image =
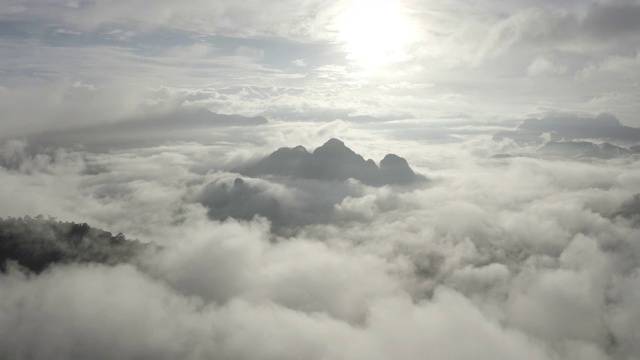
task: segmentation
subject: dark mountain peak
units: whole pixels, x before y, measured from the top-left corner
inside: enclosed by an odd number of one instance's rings
[[[111,265],[126,262],[134,262],[137,256],[146,251],[151,251],[160,249],[156,244],[143,244],[136,240],[128,240],[122,234],[114,235],[108,232],[92,227],[85,223],[61,222],[52,218],[46,219],[40,215],[35,218],[31,217],[0,219],[0,272],[6,271],[8,261],[14,261],[33,272],[40,273],[50,266],[57,264],[76,262],[90,262]]]
[[[414,173],[405,159],[393,154],[388,154],[380,163],[380,169],[372,159],[367,160],[349,148],[340,139],[332,138],[309,154],[303,146],[297,146],[293,148],[280,148],[254,165],[239,170],[240,173],[251,176],[268,175],[274,175],[321,180],[337,180],[342,181],[352,178],[372,186],[391,185],[405,185],[413,182],[425,180],[425,178]]]
[[[343,141],[340,140],[335,138],[331,138],[325,144],[324,143],[322,147],[335,147],[346,148],[346,146]]]
[[[281,157],[296,156],[301,154],[300,150],[296,148],[283,147],[278,149],[270,154],[269,157]]]
[[[208,214],[210,218],[218,220],[225,220],[231,218],[246,220],[250,220],[256,215],[261,215],[271,220],[274,225],[282,225],[286,220],[282,214],[281,206],[277,198],[264,189],[239,177],[233,181],[233,186],[228,185],[227,181],[215,181],[207,185],[202,192],[199,200],[208,210]]]
[[[595,117],[580,116],[575,114],[550,114],[545,116],[540,119],[531,118],[524,121],[518,128],[528,130],[551,131],[566,131],[573,130],[574,127],[582,129],[597,128],[607,127],[608,128],[617,128],[622,127],[622,125],[618,118],[611,114],[607,113],[602,113]]]
[[[527,119],[514,130],[503,130],[498,132],[494,135],[494,139],[499,141],[505,138],[511,138],[520,144],[534,144],[543,142],[541,135],[547,133],[551,135],[551,140],[556,141],[579,140],[586,139],[603,141],[613,141],[626,144],[640,142],[640,128],[632,127],[623,125],[617,117],[608,113],[603,113],[596,116],[591,116],[562,113],[548,114],[540,119],[532,118]]]
[[[419,178],[410,167],[408,163],[405,159],[394,154],[387,154],[380,162],[380,173],[383,183],[404,185],[416,182]]]
[[[632,154],[632,150],[609,143],[596,144],[592,142],[581,140],[583,141],[550,141],[540,148],[539,151],[545,154],[550,155],[565,156],[587,158],[612,158],[618,156],[624,156]]]
[[[303,146],[297,146],[294,148],[284,147],[278,149],[261,160],[257,163],[247,167],[236,170],[240,173],[250,176],[255,176],[268,174],[277,175],[292,176],[296,174],[301,166],[308,161],[308,159],[311,155]]]
[[[340,140],[332,138],[325,143],[321,146],[315,149],[314,154],[319,153],[335,154],[340,153],[344,153],[357,154],[350,149]]]
[[[407,160],[397,155],[393,154],[387,154],[380,162],[380,167],[387,166],[399,166],[397,165],[409,166]]]

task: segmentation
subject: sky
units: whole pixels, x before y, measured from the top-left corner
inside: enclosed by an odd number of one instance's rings
[[[37,131],[128,120],[185,107],[204,107],[220,114],[262,115],[275,120],[346,120],[362,115],[386,119],[449,119],[500,120],[544,115],[549,112],[613,113],[627,125],[640,125],[637,117],[640,26],[638,21],[640,6],[636,1],[420,1],[402,0],[288,1],[136,1],[25,1],[7,0],[0,3],[0,34],[2,67],[0,101],[5,133],[20,136]]]
[[[0,276],[0,358],[21,359],[381,359],[473,359],[636,360],[640,351],[640,48],[640,1],[291,0],[202,1],[148,0],[38,1],[0,0],[0,218],[10,221],[26,216],[80,223],[158,247],[115,264],[88,253],[89,262],[60,261],[39,274],[13,261]],[[53,230],[40,224],[32,230],[50,240]]]

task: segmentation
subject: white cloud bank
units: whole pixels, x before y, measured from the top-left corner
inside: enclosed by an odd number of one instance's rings
[[[491,141],[492,133],[509,125],[483,122],[544,115],[564,110],[615,113],[625,125],[638,125],[638,62],[640,6],[637,1],[403,1],[403,14],[417,25],[409,43],[402,45],[403,59],[366,72],[351,58],[335,22],[349,1],[105,1],[16,1],[0,4],[0,114],[3,138],[55,131],[30,142],[2,139],[0,150],[0,217],[46,214],[162,245],[165,250],[146,256],[139,265],[59,265],[37,276],[15,268],[0,277],[0,359],[83,359],[87,358],[286,359],[637,359],[640,352],[640,231],[632,200],[640,190],[640,165],[637,153],[603,159],[538,158],[538,144],[519,145],[513,136]],[[416,172],[430,177],[429,185],[410,188],[368,186],[359,182],[267,177],[244,179],[256,192],[212,205],[225,218],[235,215],[243,220],[212,221],[201,200],[241,176],[232,171],[283,146],[303,145],[311,150],[333,137],[341,138],[356,152],[377,160],[391,151],[406,158]],[[148,119],[180,120],[192,109],[269,118],[252,126],[148,132],[144,127]],[[259,210],[273,210],[273,197],[288,220],[275,232]],[[566,135],[531,129],[536,141],[592,138],[591,133]],[[629,128],[618,124],[611,138],[636,140]],[[101,154],[81,145],[94,139],[103,140]],[[351,46],[376,46],[370,39],[355,37]],[[393,37],[379,31],[395,52]],[[492,159],[493,154],[520,155]],[[65,146],[79,138],[80,146]]]
[[[640,321],[640,248],[637,241],[640,231],[633,219],[615,215],[640,189],[640,165],[634,156],[592,162],[526,157],[491,160],[488,155],[517,145],[490,141],[487,135],[468,136],[463,142],[435,145],[366,140],[371,133],[345,126],[341,131],[367,157],[393,150],[434,181],[427,186],[406,190],[370,187],[357,182],[316,185],[268,178],[247,180],[278,192],[282,207],[295,210],[300,193],[331,198],[347,187],[352,190],[333,207],[330,221],[294,227],[285,237],[274,235],[265,219],[216,222],[207,219],[206,209],[194,200],[209,183],[231,181],[239,175],[228,172],[248,151],[226,144],[207,146],[192,143],[98,154],[59,151],[56,156],[29,154],[29,148],[13,141],[2,150],[13,166],[0,168],[1,217],[43,213],[100,227],[165,246],[164,251],[146,256],[140,266],[64,265],[35,276],[14,269],[0,278],[0,355],[17,359],[129,358],[318,359],[419,359],[432,357],[443,359],[631,359],[639,353],[637,325]],[[252,136],[268,141],[255,151],[264,154],[280,146],[282,125],[273,125]],[[312,149],[326,140],[310,128],[287,134]],[[305,207],[306,216],[316,216],[313,207]]]

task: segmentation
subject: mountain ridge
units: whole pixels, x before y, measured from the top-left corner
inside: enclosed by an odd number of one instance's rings
[[[344,181],[348,179],[355,179],[365,184],[373,186],[396,185],[407,185],[426,181],[427,177],[415,173],[404,158],[394,154],[387,154],[378,165],[371,159],[366,159],[346,146],[344,142],[336,138],[332,138],[310,153],[305,147],[299,145],[293,148],[283,147],[278,149],[254,164],[237,169],[240,174],[253,177],[268,175],[288,176],[297,178]]]

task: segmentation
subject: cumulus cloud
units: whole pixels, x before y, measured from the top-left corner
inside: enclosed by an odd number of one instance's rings
[[[0,189],[3,217],[43,213],[159,244],[162,248],[126,263],[52,265],[38,276],[10,266],[0,278],[1,354],[10,358],[154,357],[159,358],[299,358],[386,359],[400,355],[409,359],[435,356],[440,358],[625,359],[639,352],[634,327],[639,320],[637,268],[640,258],[634,200],[640,176],[637,157],[630,155],[595,162],[527,157],[491,159],[486,155],[505,146],[523,151],[528,148],[491,140],[491,127],[476,134],[462,127],[462,141],[433,144],[408,143],[406,156],[419,173],[428,167],[430,186],[413,188],[365,186],[359,182],[262,176],[238,178],[229,150],[237,146],[187,144],[112,151],[99,154],[73,152],[30,171],[21,170],[39,154],[23,143],[10,143],[0,176],[9,189]],[[271,137],[268,128],[281,135],[282,124],[267,124],[259,135],[267,144],[256,142],[249,158],[258,159],[286,139]],[[380,156],[390,149],[404,149],[401,142],[377,139],[371,143],[361,140],[352,145]],[[296,232],[274,231],[276,199],[283,221],[296,224]],[[322,134],[300,141],[310,146],[322,144]],[[284,136],[310,136],[309,129]]]
[[[16,274],[3,278],[2,290],[12,295],[2,297],[1,308],[9,310],[16,301],[23,303],[24,312],[7,313],[2,325],[3,341],[2,353],[8,356],[55,359],[93,357],[109,359],[114,357],[199,358],[222,357],[243,358],[294,359],[302,356],[313,358],[385,359],[399,353],[408,358],[420,358],[425,355],[436,354],[444,359],[465,358],[479,355],[499,359],[519,356],[528,359],[544,359],[544,350],[536,343],[519,334],[505,330],[486,319],[461,296],[444,291],[431,303],[417,306],[402,298],[378,301],[371,306],[370,323],[365,327],[352,326],[321,315],[306,314],[273,304],[256,305],[240,299],[222,307],[204,306],[196,299],[186,299],[174,291],[127,266],[113,268],[93,267],[60,268],[29,281]],[[463,335],[472,335],[463,347],[449,340]],[[79,304],[71,311],[60,311],[59,306],[64,303]],[[28,333],[35,344],[22,342]],[[46,319],[47,327],[31,322]],[[108,309],[108,314],[97,312],[96,308]],[[44,301],[35,301],[38,295],[46,296]],[[83,291],[91,284],[101,284],[89,287],[94,291]],[[30,319],[22,318],[26,314],[33,314]]]
[[[613,215],[620,216],[634,220],[636,223],[640,223],[640,193],[633,196],[633,197],[625,201],[621,206],[619,210]]]

